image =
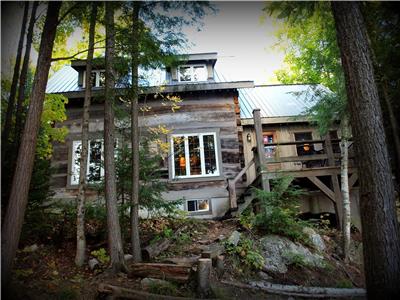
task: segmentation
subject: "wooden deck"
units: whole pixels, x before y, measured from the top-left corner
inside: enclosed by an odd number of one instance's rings
[[[270,191],[270,180],[285,176],[289,176],[294,179],[299,178],[306,178],[319,190],[329,198],[332,202],[340,221],[342,218],[342,196],[338,177],[341,173],[341,157],[340,153],[335,153],[332,144],[340,145],[341,139],[330,139],[329,133],[324,139],[316,140],[292,141],[284,141],[277,143],[270,143],[267,147],[276,147],[276,149],[282,146],[308,147],[313,150],[315,145],[319,143],[321,150],[317,151],[311,151],[305,155],[267,158],[264,151],[264,145],[260,114],[259,110],[254,110],[254,126],[256,134],[257,146],[253,148],[253,160],[233,179],[228,181],[228,187],[230,198],[231,210],[236,211],[238,208],[236,190],[236,184],[253,163],[256,165],[256,180],[252,185],[256,185],[265,190]],[[358,174],[353,161],[353,157],[350,153],[348,170],[349,178],[349,188],[352,189],[358,178]],[[331,181],[326,185],[328,179]],[[262,153],[262,155],[257,154]]]

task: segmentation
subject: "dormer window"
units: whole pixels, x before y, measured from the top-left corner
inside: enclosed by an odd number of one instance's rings
[[[180,66],[178,69],[178,80],[181,82],[191,82],[206,81],[207,79],[207,72],[206,65],[183,65],[185,66]]]
[[[105,70],[93,70],[91,73],[91,79],[92,87],[104,87],[105,85]],[[86,79],[86,72],[84,72],[83,81],[83,87],[85,87]]]

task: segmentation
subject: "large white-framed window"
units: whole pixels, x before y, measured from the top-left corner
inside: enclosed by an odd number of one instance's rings
[[[92,87],[104,87],[105,85],[105,70],[92,70],[91,75],[91,83]],[[86,71],[84,71],[83,76],[83,86],[85,89],[86,81]]]
[[[183,65],[178,67],[178,81],[181,82],[190,82],[207,81],[207,68],[205,64],[200,64],[198,65]]]
[[[171,148],[172,170],[172,178],[190,178],[199,177],[218,176],[220,175],[217,144],[217,136],[215,132],[207,132],[203,133],[197,133],[177,134],[171,135]]]
[[[94,183],[99,182],[104,175],[103,161],[104,145],[103,140],[99,139],[94,140],[90,140],[88,144],[88,153],[87,176],[87,181],[90,183]],[[79,139],[72,142],[72,151],[71,170],[70,185],[78,185],[80,176],[80,160],[82,148],[82,143]]]

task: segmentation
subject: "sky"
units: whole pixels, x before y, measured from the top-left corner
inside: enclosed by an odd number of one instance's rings
[[[204,20],[204,25],[200,31],[192,27],[183,30],[191,44],[190,53],[218,52],[216,70],[228,80],[252,80],[257,84],[274,83],[274,70],[280,69],[283,64],[283,53],[272,47],[277,41],[274,35],[278,25],[274,25],[274,20],[268,16],[262,24],[260,20],[265,2],[244,2],[240,1],[228,2],[217,1],[212,2],[219,11],[215,14],[207,15]],[[23,7],[21,3],[15,2],[6,4],[2,3],[1,34],[1,72],[3,77],[11,77],[12,73],[11,63],[15,57],[22,19]],[[36,52],[33,57],[34,62],[37,58]]]

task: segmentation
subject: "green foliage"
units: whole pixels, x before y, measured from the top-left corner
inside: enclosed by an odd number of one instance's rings
[[[246,238],[241,238],[237,246],[235,246],[229,243],[225,243],[225,248],[228,254],[236,256],[244,266],[250,269],[254,269],[256,270],[261,269],[264,265],[265,261],[259,250],[253,240]]]
[[[271,182],[272,191],[270,192],[258,189],[254,189],[255,193],[260,205],[260,210],[254,217],[253,223],[256,228],[267,233],[283,235],[288,237],[296,241],[306,241],[308,237],[301,231],[305,226],[310,224],[298,219],[299,209],[299,205],[298,203],[299,197],[306,193],[298,187],[290,185],[292,178],[288,177],[282,177]]]
[[[47,94],[45,98],[42,116],[41,119],[41,125],[36,149],[36,153],[39,158],[51,158],[53,150],[53,142],[63,142],[68,132],[67,128],[63,126],[64,127],[55,126],[55,123],[60,123],[66,120],[66,115],[65,104],[68,104],[68,99],[64,96],[61,95]]]
[[[178,288],[177,285],[171,282],[164,282],[160,283],[156,282],[153,282],[149,284],[149,292],[151,293],[163,295],[174,296],[181,296],[181,293],[180,293]]]
[[[91,256],[95,257],[101,264],[106,265],[109,263],[110,259],[110,258],[107,254],[105,249],[104,248],[100,248],[100,249],[92,251],[91,254]]]
[[[303,255],[299,254],[300,253],[287,252],[283,254],[286,260],[287,260],[290,265],[301,268],[308,267],[309,265],[305,260]]]
[[[351,281],[347,279],[343,279],[339,280],[336,284],[336,288],[353,288],[353,285]]]
[[[142,138],[139,152],[140,158],[140,168],[139,175],[140,179],[139,202],[141,208],[146,209],[151,216],[156,216],[161,214],[166,215],[176,215],[177,207],[182,201],[165,201],[162,196],[162,193],[167,190],[167,186],[166,182],[161,180],[162,175],[160,170],[163,159],[159,152],[150,150],[154,145],[158,145],[157,142],[159,135],[153,134],[147,137]],[[131,165],[132,155],[131,149],[125,141],[129,138],[129,134],[125,131],[121,131],[122,145],[116,149],[116,163],[117,185],[117,194],[119,199],[124,203],[126,198],[130,199],[132,171]]]
[[[295,83],[307,83],[322,84],[331,91],[321,90],[317,86],[311,88],[318,95],[308,99],[314,105],[305,112],[318,124],[321,134],[326,134],[329,128],[335,120],[340,119],[347,111],[347,104],[343,72],[340,58],[340,54],[336,39],[336,33],[334,21],[329,2],[273,2],[266,5],[265,11],[283,21],[283,27],[277,32],[278,44],[285,53],[284,61],[287,66],[283,69],[276,71],[276,76],[279,81],[286,84]]]

